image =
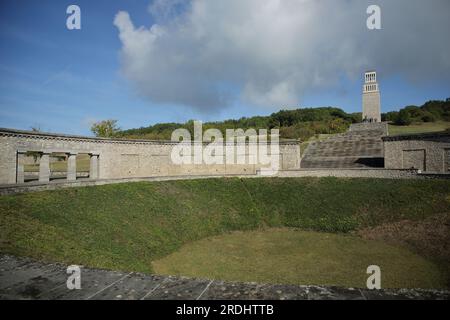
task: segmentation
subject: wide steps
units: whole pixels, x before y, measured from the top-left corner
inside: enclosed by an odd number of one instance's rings
[[[303,158],[301,162],[301,168],[310,169],[318,169],[341,168],[365,168],[369,167],[376,168],[380,168],[384,167],[384,158],[376,157],[368,157],[364,158],[356,157],[339,157],[337,159],[330,157],[322,158],[324,157],[314,157],[310,158]]]
[[[325,140],[313,142],[309,145],[303,157],[301,165],[302,168],[352,168],[375,167],[384,167],[383,143],[381,138],[384,134],[379,130],[362,130],[360,131],[350,131],[342,134],[338,134],[330,137]]]

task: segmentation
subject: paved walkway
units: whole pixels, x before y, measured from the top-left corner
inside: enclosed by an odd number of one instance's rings
[[[236,283],[213,280],[166,276],[149,275],[137,273],[128,273],[87,268],[81,267],[81,290],[68,290],[66,284],[68,275],[66,271],[67,267],[61,264],[46,264],[25,258],[19,258],[7,255],[0,255],[0,299],[113,299],[117,300],[124,299],[144,300],[149,299],[186,299],[190,300],[229,299],[272,299],[276,300],[301,299],[415,299],[450,299],[450,291],[400,289],[396,290],[375,290],[314,286],[276,285],[251,283]]]

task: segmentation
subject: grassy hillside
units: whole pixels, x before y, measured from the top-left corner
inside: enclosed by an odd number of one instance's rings
[[[230,178],[224,179],[132,183],[68,189],[7,196],[0,197],[0,252],[29,256],[46,260],[82,264],[94,267],[151,272],[151,262],[173,252],[186,243],[234,230],[251,230],[269,227],[289,227],[330,232],[345,232],[405,219],[419,221],[435,214],[449,212],[450,206],[450,185],[447,181],[314,178],[291,179],[285,178],[243,179]]]
[[[392,135],[410,134],[419,133],[437,132],[444,131],[450,129],[450,122],[438,121],[440,122],[430,122],[414,123],[410,125],[406,126],[402,126],[391,124],[389,126],[389,134]]]

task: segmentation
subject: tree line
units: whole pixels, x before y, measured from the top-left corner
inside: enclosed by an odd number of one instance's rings
[[[427,102],[421,106],[416,106],[412,105],[404,107],[398,111],[392,111],[382,115],[382,121],[387,121],[397,125],[410,125],[411,123],[426,122],[446,121],[450,121],[450,98],[448,98],[444,101],[438,100],[432,100]]]
[[[286,139],[298,139],[304,141],[318,134],[332,134],[345,132],[352,123],[362,122],[362,113],[347,113],[340,108],[332,107],[319,107],[317,108],[303,108],[291,110],[281,110],[268,116],[243,117],[239,119],[233,119],[203,123],[203,129],[215,128],[220,130],[225,137],[225,129],[271,129],[275,128],[279,129],[281,138]],[[117,120],[106,120],[95,123],[90,129],[96,136],[103,137],[160,140],[170,140],[172,132],[178,128],[186,128],[193,136],[194,121],[190,120],[184,123],[160,123],[144,127],[122,130],[117,126]],[[408,106],[399,110],[382,114],[382,120],[399,125],[408,125],[414,122],[450,121],[450,99],[443,101],[437,100],[429,101],[421,106]]]

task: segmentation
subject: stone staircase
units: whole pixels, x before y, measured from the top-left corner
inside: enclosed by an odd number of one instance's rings
[[[301,163],[301,169],[340,168],[369,168],[384,167],[384,157],[382,136],[386,135],[386,128],[375,127],[370,124],[366,127],[361,127],[360,123],[356,129],[351,127],[348,132],[334,135],[322,141],[318,141],[310,143],[304,152]]]

